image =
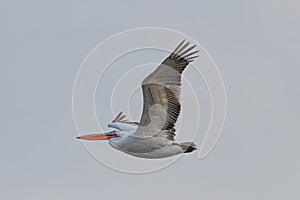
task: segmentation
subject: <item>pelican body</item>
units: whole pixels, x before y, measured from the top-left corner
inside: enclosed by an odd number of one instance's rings
[[[196,150],[196,145],[192,142],[185,142],[179,143],[175,142],[175,125],[181,110],[180,98],[181,80],[181,76],[184,70],[193,59],[199,56],[194,56],[198,51],[191,51],[196,45],[187,48],[189,44],[188,42],[182,41],[168,57],[151,73],[142,81],[143,99],[143,110],[140,122],[131,122],[126,120],[126,116],[121,111],[107,126],[114,130],[104,133],[80,136],[76,139],[91,140],[108,140],[111,147],[130,155],[137,157],[152,159],[155,159],[168,157],[183,153],[189,153]]]

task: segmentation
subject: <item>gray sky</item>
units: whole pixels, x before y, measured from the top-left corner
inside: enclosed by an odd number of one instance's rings
[[[206,1],[196,1],[185,4],[181,1],[152,1],[148,3],[115,1],[106,2],[92,1],[42,1],[2,1],[0,14],[1,30],[1,74],[1,119],[2,137],[0,142],[1,168],[0,199],[56,199],[89,199],[112,198],[133,199],[176,198],[248,200],[257,199],[299,199],[299,182],[300,178],[299,143],[300,94],[299,89],[300,16],[299,11],[300,4],[296,1]],[[227,91],[228,105],[228,112],[223,134],[213,153],[206,159],[201,161],[197,159],[197,154],[186,155],[169,168],[155,173],[143,175],[131,175],[116,172],[101,165],[88,154],[80,143],[75,140],[76,132],[73,124],[71,103],[73,82],[80,64],[91,49],[99,43],[113,34],[129,29],[144,26],[158,26],[174,29],[190,35],[204,45],[218,65],[223,77]],[[155,56],[154,62],[159,62],[161,54]],[[111,115],[104,118],[110,121]]]

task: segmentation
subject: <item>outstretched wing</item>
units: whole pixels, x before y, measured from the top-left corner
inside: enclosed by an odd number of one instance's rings
[[[121,131],[134,132],[138,127],[138,122],[131,122],[126,120],[126,115],[121,112],[111,121],[111,122],[106,125],[110,128],[114,128],[117,129]]]
[[[136,131],[133,135],[141,137],[154,136],[163,137],[174,141],[175,132],[174,128],[181,109],[180,100],[181,80],[181,76],[184,70],[191,61],[198,56],[194,56],[198,51],[192,51],[196,45],[192,46],[188,48],[189,42],[182,41],[168,57],[150,74],[146,77],[142,83],[143,98],[144,102],[143,107],[143,111],[138,129]]]
[[[140,123],[136,122],[131,122],[126,120],[126,116],[122,111],[120,112],[119,112],[117,116],[116,115],[115,119],[113,119],[111,123],[121,123],[128,124],[137,125]]]

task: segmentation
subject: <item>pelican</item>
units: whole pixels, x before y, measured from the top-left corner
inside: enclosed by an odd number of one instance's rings
[[[89,140],[108,140],[111,147],[130,155],[137,157],[151,159],[156,159],[168,157],[184,153],[190,153],[197,149],[193,142],[185,142],[179,143],[175,141],[175,126],[181,110],[180,98],[181,82],[181,76],[186,67],[196,58],[199,51],[192,51],[197,45],[189,46],[189,42],[183,40],[159,66],[143,80],[142,84],[143,100],[143,111],[141,117],[140,122],[133,122],[126,120],[126,115],[121,112],[106,126],[114,130],[104,133],[79,136],[76,139]]]

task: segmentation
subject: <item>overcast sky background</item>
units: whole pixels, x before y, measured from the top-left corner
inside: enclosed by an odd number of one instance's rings
[[[1,97],[0,184],[0,199],[43,199],[47,200],[82,199],[160,199],[164,198],[244,200],[261,199],[299,199],[300,171],[299,146],[300,92],[299,88],[300,16],[300,2],[291,0],[217,1],[197,1],[186,3],[182,1],[153,1],[146,3],[138,1],[111,1],[107,2],[93,1],[1,1],[0,14],[1,29],[0,34],[1,71],[0,76]],[[72,88],[76,73],[82,61],[93,47],[110,36],[124,30],[146,26],[156,26],[174,29],[187,34],[203,44],[218,65],[224,80],[227,91],[228,105],[228,112],[223,134],[213,153],[207,159],[199,161],[196,154],[185,156],[169,168],[155,173],[140,175],[132,175],[116,172],[100,164],[87,153],[80,142],[75,140],[76,132],[72,117]]]

